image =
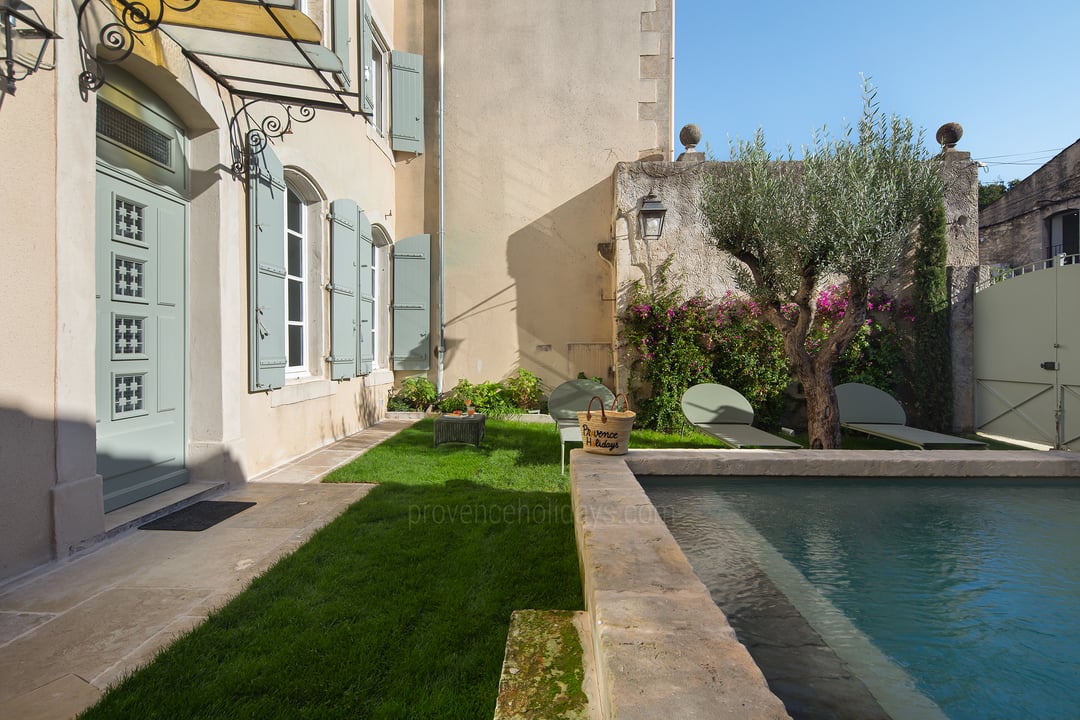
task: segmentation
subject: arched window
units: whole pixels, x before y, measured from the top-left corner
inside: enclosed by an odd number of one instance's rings
[[[323,256],[320,216],[321,198],[313,183],[302,173],[286,168],[286,226],[283,240],[285,244],[286,274],[285,289],[287,378],[298,378],[321,375],[322,323],[323,316],[320,289],[320,276]]]

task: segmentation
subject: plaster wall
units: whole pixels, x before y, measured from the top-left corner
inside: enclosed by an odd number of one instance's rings
[[[0,214],[6,226],[0,245],[0,265],[16,271],[0,291],[0,311],[6,352],[0,353],[0,523],[0,580],[71,552],[104,533],[102,479],[96,474],[95,355],[95,93],[81,100],[77,79],[81,68],[74,6],[35,5],[65,39],[55,46],[55,70],[39,72],[18,84],[18,95],[6,97],[0,112],[0,140],[6,148],[0,169]],[[386,369],[342,383],[329,382],[324,364],[313,362],[313,375],[269,394],[248,394],[247,217],[245,184],[233,177],[228,122],[216,85],[187,62],[176,48],[166,43],[164,64],[156,67],[134,56],[122,66],[173,110],[187,129],[189,145],[187,429],[187,465],[193,480],[240,481],[381,419],[393,374]],[[311,216],[326,240],[330,200],[354,198],[393,241],[398,238],[395,177],[399,159],[363,118],[322,112],[274,146],[286,167],[310,179],[316,199]],[[419,2],[373,1],[379,21],[392,31],[397,6],[412,7]],[[390,32],[396,48],[417,50],[422,38]],[[312,301],[322,304],[325,273],[314,277]],[[329,315],[324,305],[317,335],[327,344]],[[399,160],[421,170],[424,163],[409,156]],[[313,357],[325,358],[329,345],[313,350]]]
[[[645,156],[671,157],[670,123],[660,121],[670,110],[671,3],[616,0],[591,2],[507,3],[488,0],[464,6],[447,3],[445,23],[445,249],[445,390],[464,378],[474,382],[503,379],[521,366],[537,374],[550,387],[580,372],[608,378],[613,340],[610,265],[598,253],[597,246],[611,239],[612,164]]]
[[[42,71],[18,83],[16,96],[6,96],[0,111],[0,137],[4,146],[4,171],[0,173],[0,214],[5,224],[4,242],[0,244],[0,267],[7,269],[7,281],[0,283],[0,327],[4,333],[0,353],[0,490],[3,494],[0,512],[0,578],[17,573],[50,558],[52,529],[50,490],[56,480],[56,450],[54,430],[57,419],[55,384],[56,372],[56,238],[57,127],[51,120],[51,108],[56,96],[55,77]]]

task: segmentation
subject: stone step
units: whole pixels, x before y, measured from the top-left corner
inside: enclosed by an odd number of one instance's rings
[[[598,717],[595,703],[590,704],[589,697],[592,693],[592,680],[584,663],[582,632],[587,630],[587,614],[583,612],[534,610],[519,610],[512,613],[494,718],[498,720],[594,720]]]

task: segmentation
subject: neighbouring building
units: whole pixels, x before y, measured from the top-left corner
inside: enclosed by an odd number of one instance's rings
[[[1042,262],[1060,255],[1073,256],[1080,254],[1080,140],[1062,151],[979,213],[979,253],[982,264],[1010,268],[1017,268]]]
[[[445,3],[441,0],[206,0],[166,5],[156,30],[122,14],[114,0],[36,1],[33,7],[60,37],[46,49],[47,68],[21,79],[0,106],[0,216],[5,224],[0,261],[10,277],[0,291],[0,492],[0,580],[101,540],[114,509],[195,482],[241,482],[380,420],[394,382],[423,373],[448,390],[460,379],[498,381],[524,366],[552,386],[580,372],[605,376],[613,372],[614,318],[610,264],[596,249],[610,239],[615,163],[672,157],[672,0]]]

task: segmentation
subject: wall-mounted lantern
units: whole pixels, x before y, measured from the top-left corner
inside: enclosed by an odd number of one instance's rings
[[[0,0],[0,58],[3,62],[3,66],[0,70],[0,101],[5,94],[15,94],[15,83],[40,69],[49,40],[59,39],[60,36],[46,26],[34,8],[20,0]]]
[[[667,209],[654,193],[650,192],[642,201],[639,216],[640,233],[643,239],[648,241],[660,239],[662,232]]]

